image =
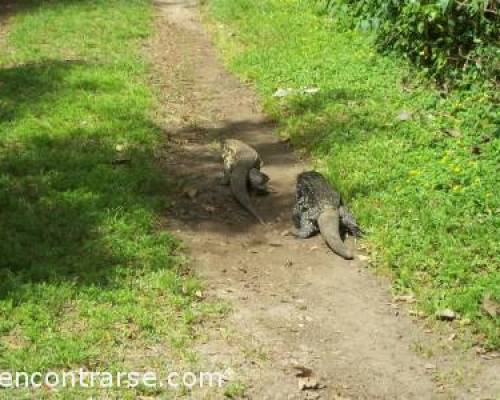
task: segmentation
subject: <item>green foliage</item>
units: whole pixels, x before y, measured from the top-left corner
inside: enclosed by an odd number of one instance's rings
[[[224,395],[226,398],[233,399],[240,399],[244,398],[245,393],[248,389],[246,385],[238,381],[234,382],[231,382],[226,385],[224,389]]]
[[[419,82],[407,65],[391,56],[380,55],[374,50],[372,39],[360,30],[339,30],[334,20],[317,15],[301,0],[267,0],[249,5],[245,0],[212,0],[211,9],[220,30],[219,43],[225,47],[233,69],[247,79],[255,82],[270,114],[280,122],[282,134],[291,138],[294,145],[308,149],[316,159],[318,166],[344,194],[368,234],[367,239],[375,264],[392,272],[395,290],[414,292],[418,298],[420,307],[431,315],[438,309],[449,307],[473,322],[473,329],[487,337],[487,346],[500,347],[500,318],[493,319],[480,306],[486,293],[500,301],[500,269],[498,258],[500,251],[500,201],[498,173],[500,143],[496,88],[480,82],[467,90],[455,90],[445,97],[438,91]],[[295,88],[318,87],[321,91],[315,95],[298,95],[279,100],[271,95],[279,87]],[[403,110],[412,114],[409,120],[397,118]]]
[[[377,35],[377,42],[383,50],[396,50],[406,55],[409,59],[425,68],[438,79],[459,77],[466,74],[473,80],[480,76],[497,80],[500,69],[500,50],[498,45],[500,36],[500,20],[497,0],[403,0],[318,0],[319,3],[333,14],[344,17],[350,15],[355,17],[357,25],[364,29],[375,28]]]

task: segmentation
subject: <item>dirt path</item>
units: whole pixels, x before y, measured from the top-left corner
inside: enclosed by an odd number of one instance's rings
[[[392,302],[387,283],[379,280],[358,260],[347,262],[333,255],[318,238],[301,242],[288,235],[296,174],[307,168],[273,132],[274,126],[259,110],[254,93],[225,71],[199,19],[196,1],[178,0],[157,0],[158,30],[152,49],[165,89],[163,103],[168,124],[169,146],[163,154],[163,161],[170,177],[174,177],[185,189],[167,215],[168,228],[176,232],[187,244],[194,262],[194,268],[206,283],[208,296],[229,301],[233,310],[223,326],[206,325],[198,348],[207,366],[228,368],[233,383],[241,381],[247,385],[246,396],[253,399],[396,399],[495,398],[494,393],[500,393],[498,360],[483,360],[466,353],[457,352],[447,338],[429,332]],[[226,187],[216,184],[221,169],[219,143],[225,137],[234,137],[244,140],[258,149],[265,162],[264,170],[272,179],[273,195],[256,200],[257,208],[269,223],[265,226],[258,225],[235,203]],[[312,369],[324,388],[315,390],[299,390],[295,366],[304,366]],[[221,398],[220,394],[205,393],[193,398]]]

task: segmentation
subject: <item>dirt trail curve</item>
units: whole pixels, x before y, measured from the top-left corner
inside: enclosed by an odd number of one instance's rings
[[[189,193],[180,195],[166,217],[168,227],[185,241],[192,257],[197,274],[203,278],[209,295],[230,302],[233,310],[222,328],[205,326],[205,339],[198,348],[207,365],[218,370],[228,366],[233,380],[248,383],[246,397],[254,399],[399,399],[494,398],[493,392],[500,393],[495,377],[499,370],[497,361],[486,361],[453,351],[441,352],[431,358],[423,358],[411,348],[441,348],[445,339],[426,334],[421,326],[392,305],[387,283],[379,280],[357,260],[347,262],[329,252],[319,237],[302,242],[283,233],[289,228],[296,175],[307,167],[273,132],[274,126],[259,110],[254,93],[226,71],[217,57],[209,36],[200,23],[196,1],[178,1],[157,0],[157,35],[150,47],[165,89],[163,103],[168,121],[169,145],[164,154],[165,167],[169,175],[182,183]],[[265,163],[263,170],[271,177],[274,194],[256,200],[257,208],[269,224],[262,227],[240,209],[231,196],[228,188],[217,184],[217,176],[221,169],[219,142],[226,137],[236,137],[254,146],[261,154]],[[296,365],[310,367],[326,387],[318,390],[299,390]],[[191,395],[195,398],[221,398],[221,394],[205,394]],[[462,376],[466,386],[458,387],[453,375]]]

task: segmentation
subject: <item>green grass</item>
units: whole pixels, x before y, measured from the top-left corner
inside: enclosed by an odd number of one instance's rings
[[[231,382],[227,384],[224,391],[224,395],[226,398],[233,399],[239,399],[244,398],[245,393],[248,389],[246,385],[242,383],[237,381],[238,382]]]
[[[335,26],[332,20],[315,12],[308,2],[297,0],[212,0],[209,4],[210,15],[216,21],[218,42],[225,53],[233,70],[247,80],[255,83],[269,114],[279,121],[282,135],[290,137],[295,145],[309,150],[317,162],[317,166],[339,187],[368,233],[367,240],[374,263],[393,272],[395,290],[415,292],[422,308],[431,315],[440,308],[449,307],[459,313],[463,321],[471,320],[474,331],[483,337],[484,346],[496,347],[500,346],[500,319],[491,317],[482,310],[481,301],[487,293],[500,302],[499,236],[500,205],[498,164],[500,160],[499,120],[494,89],[481,84],[444,96],[427,82],[421,79],[402,61],[377,54],[371,37],[367,34]],[[291,96],[281,100],[271,97],[276,88],[320,87],[320,94]],[[411,121],[400,121],[398,117],[402,111],[412,112]]]
[[[148,349],[158,347],[157,359],[150,355],[149,367],[188,356],[192,325],[204,311],[194,300],[198,284],[186,274],[178,240],[159,227],[161,214],[167,205],[168,190],[172,185],[154,161],[153,151],[161,139],[161,131],[152,118],[155,101],[148,84],[148,66],[141,54],[141,42],[151,34],[152,4],[146,0],[21,1],[9,22],[8,34],[0,43],[0,370],[41,371],[83,368],[109,370],[135,366]],[[30,392],[0,390],[0,398],[31,397]],[[133,398],[141,392],[130,391],[119,396]],[[63,398],[72,397],[63,391],[52,395]],[[122,164],[112,162],[117,159],[130,159]]]

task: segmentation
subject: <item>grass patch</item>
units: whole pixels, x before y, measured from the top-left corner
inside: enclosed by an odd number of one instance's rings
[[[341,191],[367,231],[371,254],[376,264],[392,271],[396,291],[413,291],[419,298],[421,307],[431,315],[438,309],[449,307],[459,313],[463,321],[471,320],[475,331],[489,348],[500,347],[500,319],[489,316],[480,305],[487,294],[500,303],[499,237],[500,213],[498,169],[500,149],[497,105],[498,97],[493,88],[481,82],[445,95],[420,78],[402,61],[375,53],[372,37],[366,33],[345,29],[311,9],[310,2],[274,0],[212,0],[209,4],[210,13],[217,23],[217,38],[233,69],[245,79],[255,83],[269,114],[281,122],[281,133],[291,138],[293,143],[310,151],[321,169]],[[277,88],[319,87],[318,95],[298,95],[277,99],[271,96]]]
[[[152,22],[152,5],[148,0],[19,1],[0,49],[0,278],[0,371],[41,371],[87,368],[112,371],[130,367],[163,367],[163,363],[187,356],[193,322],[205,311],[194,302],[197,283],[185,275],[184,259],[179,252],[180,242],[159,227],[160,214],[165,207],[170,183],[155,164],[153,152],[162,136],[151,117],[155,99],[147,83],[148,67],[140,52],[141,43],[150,33]],[[32,397],[31,392],[0,390],[0,398]],[[120,398],[134,398],[142,392],[138,389],[120,394]],[[76,398],[64,391],[51,393],[51,397]]]
[[[224,395],[226,398],[233,399],[239,399],[244,398],[245,393],[248,389],[246,385],[240,382],[232,382],[228,384],[227,384],[224,390]]]

